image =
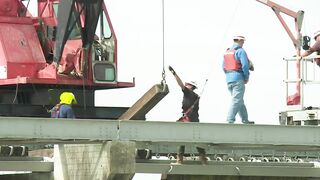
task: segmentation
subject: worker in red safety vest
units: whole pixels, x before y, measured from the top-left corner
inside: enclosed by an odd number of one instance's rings
[[[300,57],[300,59],[304,57],[308,56],[315,52],[317,52],[317,55],[320,55],[320,29],[318,32],[317,30],[314,34],[314,36],[313,36],[315,41],[316,41],[312,47],[311,47],[303,53]],[[320,65],[320,58],[315,58],[314,60],[319,67]]]
[[[228,89],[231,95],[232,99],[230,107],[227,118],[227,123],[234,123],[237,113],[241,117],[242,123],[247,124],[254,124],[254,122],[248,120],[248,115],[246,107],[244,102],[245,84],[247,84],[249,80],[249,74],[250,76],[249,70],[254,70],[253,65],[249,60],[246,51],[242,48],[245,41],[245,37],[241,36],[235,36],[233,39],[234,43],[232,47],[227,50],[224,55],[223,66],[223,71],[225,72]]]

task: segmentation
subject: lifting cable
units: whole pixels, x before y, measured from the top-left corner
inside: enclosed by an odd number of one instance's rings
[[[17,98],[19,89],[19,82],[17,82],[16,85],[15,94],[14,98],[12,102],[12,104],[14,104]]]
[[[221,37],[219,45],[217,49],[217,52],[219,55],[224,53],[224,50],[222,50],[227,48],[222,46],[225,43],[223,43],[226,39],[229,32],[229,30],[232,24],[233,23],[237,13],[240,6],[240,0],[238,0],[236,4],[230,19],[228,22],[229,22],[226,27],[222,36]],[[201,92],[200,97],[202,96],[204,89],[209,79],[208,77],[205,80],[204,85],[203,83],[203,88]],[[211,66],[209,66],[209,68],[207,72],[207,76],[210,76],[210,75],[213,71]],[[220,59],[218,56],[217,59]],[[222,59],[222,54],[221,57]]]
[[[165,24],[164,9],[164,0],[162,0],[162,69],[163,67],[162,74],[162,79],[161,84],[164,85],[166,84],[166,80],[165,77],[166,79],[165,66],[165,30],[164,28]]]
[[[238,0],[236,4],[235,2],[235,7],[233,11],[231,12],[233,12],[229,20],[228,19],[228,23],[225,28],[223,35],[221,36],[219,45],[217,49],[217,54],[218,52],[219,57],[216,58],[218,59],[222,59],[224,52],[227,48],[228,47],[223,47],[225,40],[226,42],[227,36],[228,35],[230,28],[231,30],[231,25],[232,25],[236,17],[236,13],[237,13],[240,6],[240,0]],[[212,72],[212,67],[209,66],[209,69],[207,74],[211,74],[213,71]]]
[[[226,30],[225,30],[220,42],[219,52],[223,50],[221,49],[225,47],[222,47],[223,43],[224,42],[226,38],[230,28],[235,19],[236,15],[236,13],[237,13],[240,6],[240,0],[238,0],[234,9],[232,15],[228,24],[227,25]]]

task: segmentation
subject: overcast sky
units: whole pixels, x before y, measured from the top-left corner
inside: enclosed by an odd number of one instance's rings
[[[248,109],[249,119],[257,124],[278,124],[278,112],[286,110],[285,83],[285,62],[281,59],[295,55],[296,51],[290,39],[271,8],[254,0],[225,0],[221,1],[205,0],[165,0],[164,17],[164,34],[165,40],[164,57],[166,72],[166,81],[169,86],[170,92],[157,106],[147,114],[147,121],[174,121],[181,116],[181,109],[182,93],[174,78],[167,68],[168,64],[174,68],[183,81],[196,80],[199,85],[198,94],[203,90],[203,84],[207,78],[209,83],[205,86],[200,102],[200,121],[211,123],[225,123],[227,113],[230,101],[230,96],[225,81],[225,76],[222,70],[222,57],[225,50],[232,45],[232,36],[237,35],[244,35],[247,40],[244,45],[249,57],[254,63],[255,71],[251,73],[250,80],[246,87],[245,100]],[[148,90],[155,84],[160,83],[163,65],[162,32],[162,0],[105,0],[118,40],[118,74],[119,81],[131,81],[134,76],[136,80],[136,87],[111,91],[102,91],[97,93],[96,104],[100,106],[131,106]],[[275,0],[273,1],[294,11],[305,10],[305,15],[302,30],[303,35],[312,35],[315,31],[320,29],[320,12],[318,8],[320,4],[320,0]],[[318,106],[319,97],[313,92],[319,90],[320,85],[315,85],[306,90],[306,105]],[[134,180],[147,179],[159,179],[159,176],[136,175]],[[294,33],[294,22],[293,18],[282,15]],[[290,68],[292,78],[296,78],[294,62]],[[239,117],[235,123],[240,122]],[[290,88],[294,89],[295,85]]]
[[[147,121],[174,121],[181,116],[182,93],[175,80],[166,66],[171,65],[176,71],[183,81],[196,80],[199,85],[198,94],[203,90],[202,86],[207,78],[209,83],[205,86],[200,102],[200,122],[221,123],[225,122],[230,100],[230,96],[225,81],[225,76],[222,70],[222,57],[225,50],[232,45],[232,36],[237,35],[244,35],[247,40],[244,45],[245,50],[255,66],[255,71],[251,73],[250,80],[246,87],[245,100],[249,115],[249,120],[254,121],[258,124],[278,124],[278,112],[286,110],[285,85],[285,62],[281,59],[295,55],[296,51],[290,39],[271,8],[254,0],[225,0],[221,1],[203,0],[165,0],[164,15],[164,34],[165,40],[164,47],[164,57],[166,72],[166,81],[169,86],[170,92],[156,107],[147,114]],[[118,81],[131,81],[134,76],[136,80],[136,87],[111,91],[102,91],[97,93],[96,104],[100,106],[131,106],[148,90],[155,84],[160,83],[163,65],[162,30],[162,0],[105,0],[118,40]],[[319,0],[276,0],[273,1],[294,11],[305,10],[305,16],[302,29],[303,35],[311,35],[320,28],[320,12],[317,8],[320,4]],[[294,22],[293,18],[282,15],[294,33]],[[292,63],[291,71],[295,71],[294,63]],[[291,72],[292,78],[296,77],[295,72]],[[312,86],[313,90],[320,87]],[[312,93],[311,101],[315,99]]]

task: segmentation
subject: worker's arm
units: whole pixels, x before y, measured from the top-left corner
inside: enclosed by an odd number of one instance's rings
[[[237,50],[236,55],[239,60],[240,60],[242,67],[241,66],[244,77],[244,81],[247,82],[248,82],[249,78],[249,66],[250,68],[248,57],[245,51],[241,48]]]
[[[319,50],[320,48],[320,41],[316,41],[316,43],[302,54],[301,57],[306,57],[310,55],[314,52]]]
[[[307,50],[301,55],[301,59],[303,57],[306,57],[312,54],[314,51],[313,52],[310,48],[309,50]]]
[[[170,66],[169,65],[169,69],[174,76],[178,84],[181,88],[183,90],[185,88],[184,84],[180,78],[176,73],[172,67]]]

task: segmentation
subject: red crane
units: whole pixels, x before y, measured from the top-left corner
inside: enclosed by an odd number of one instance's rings
[[[255,0],[257,1],[271,7],[274,12],[289,36],[296,50],[297,57],[299,57],[301,53],[301,41],[302,37],[301,33],[301,29],[304,15],[304,11],[301,11],[295,12],[285,7],[273,2],[274,1],[266,0]],[[287,97],[287,105],[297,105],[301,103],[301,81],[296,82],[296,93],[293,95]],[[294,18],[295,28],[295,36],[292,32],[282,17],[280,13],[283,13],[293,18]],[[300,61],[298,58],[296,62],[297,74],[297,79],[301,79],[300,74]]]
[[[94,108],[94,91],[101,89],[126,88],[134,86],[134,82],[117,82],[117,66],[118,62],[117,55],[117,39],[103,0],[37,0],[38,16],[32,16],[28,9],[29,1],[15,0],[0,0],[0,110],[0,115],[11,116],[35,116],[44,117],[48,116],[46,109],[57,103],[61,91],[72,91],[77,97],[79,111],[75,106],[76,113],[79,118],[117,118],[127,109],[119,108]],[[100,33],[96,35],[97,29]]]

